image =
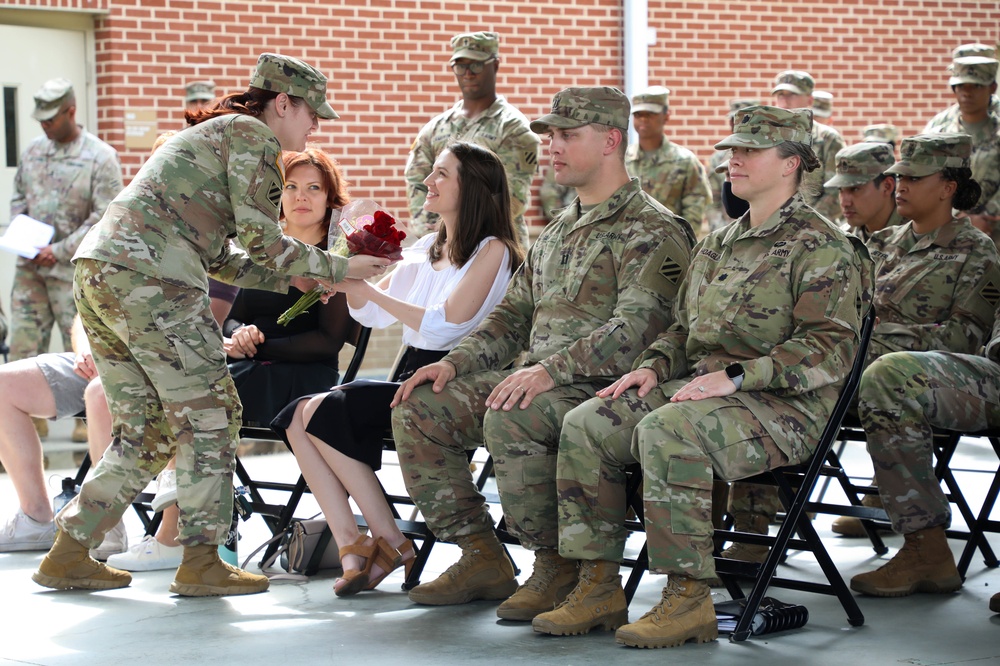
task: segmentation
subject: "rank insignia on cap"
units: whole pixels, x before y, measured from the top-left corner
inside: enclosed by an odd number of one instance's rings
[[[991,280],[984,285],[980,291],[980,296],[989,303],[995,309],[1000,301],[1000,288]]]
[[[680,265],[672,259],[668,257],[664,261],[659,269],[659,274],[673,284],[676,285],[683,271]]]

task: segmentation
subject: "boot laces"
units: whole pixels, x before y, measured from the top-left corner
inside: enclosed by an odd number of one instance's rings
[[[524,584],[524,588],[533,590],[537,592],[543,592],[549,588],[554,580],[559,568],[557,564],[547,559],[537,558],[532,573]]]
[[[919,551],[920,545],[916,539],[906,539],[903,545],[894,557],[890,559],[887,563],[879,567],[878,571],[893,572],[897,569],[909,570],[920,558]]]
[[[663,590],[660,602],[649,611],[643,615],[643,617],[652,616],[658,621],[669,615],[674,606],[675,600],[680,600],[684,595],[685,590],[675,576],[668,577],[668,583]]]
[[[471,567],[474,562],[481,551],[478,547],[467,550],[463,549],[461,557],[443,573],[452,579],[456,578],[467,569]]]

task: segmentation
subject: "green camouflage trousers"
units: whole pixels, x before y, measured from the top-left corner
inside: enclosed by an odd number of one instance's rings
[[[51,268],[39,266],[20,260],[15,271],[11,300],[11,325],[10,354],[11,360],[30,358],[49,351],[53,324],[58,325],[65,350],[71,350],[71,329],[76,310],[73,297],[72,283],[53,272]]]
[[[897,352],[882,356],[864,372],[859,390],[859,410],[881,497],[895,531],[904,534],[939,525],[949,525],[951,516],[949,504],[935,475],[932,451],[932,427],[971,432],[1000,426],[1000,366],[984,357],[944,352]]]
[[[488,371],[457,377],[450,382],[442,393],[436,395],[429,385],[418,387],[407,401],[393,409],[392,425],[394,437],[408,493],[437,537],[446,541],[494,529],[483,497],[476,488],[470,471],[467,453],[485,443],[493,458],[501,502],[508,531],[528,549],[555,548],[557,544],[556,463],[560,428],[566,412],[593,395],[597,387],[588,383],[555,388],[536,397],[526,410],[515,408],[508,412],[487,410],[484,403],[494,387],[508,375],[508,371]]]
[[[671,403],[667,398],[690,380],[680,380],[660,385],[643,399],[631,390],[615,401],[594,398],[567,415],[559,462],[560,553],[568,558],[620,560],[625,533],[621,528],[625,510],[623,488],[623,466],[639,461],[643,474],[643,502],[651,571],[682,574],[702,579],[714,578],[712,507],[713,472],[725,480],[743,478],[789,462],[744,401],[753,402],[752,394],[741,394],[742,400],[730,397]]]
[[[104,262],[86,259],[77,261],[75,287],[77,303],[112,414],[112,443],[77,497],[57,516],[58,525],[75,539],[91,547],[98,545],[106,532],[116,525],[134,498],[176,453],[180,541],[185,546],[222,543],[230,526],[233,499],[232,476],[241,415],[240,401],[225,364],[221,333],[211,313],[207,294],[196,289],[178,287]]]

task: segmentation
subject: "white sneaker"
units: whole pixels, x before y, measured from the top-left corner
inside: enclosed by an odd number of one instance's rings
[[[110,556],[107,561],[108,566],[118,569],[129,571],[148,571],[170,569],[175,569],[180,566],[183,553],[183,546],[172,547],[161,544],[152,536],[145,536],[142,541],[132,546],[127,552]]]
[[[172,469],[163,469],[157,477],[157,487],[156,494],[150,504],[153,512],[160,512],[177,501],[176,475],[176,471]]]
[[[127,534],[124,522],[120,521],[113,529],[106,534],[104,539],[99,546],[90,550],[89,553],[92,558],[99,561],[105,561],[112,555],[126,552],[128,548],[128,541]]]
[[[9,517],[0,527],[0,552],[29,551],[43,551],[48,550],[53,546],[55,535],[55,528],[54,521],[38,522],[29,517],[19,509],[16,513]]]

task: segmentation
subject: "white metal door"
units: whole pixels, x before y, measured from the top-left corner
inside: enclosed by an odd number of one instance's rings
[[[0,134],[0,225],[5,226],[9,222],[10,204],[13,180],[20,154],[31,140],[42,133],[39,123],[30,116],[34,108],[33,95],[48,79],[63,77],[73,82],[77,103],[77,122],[88,127],[88,74],[90,65],[87,58],[85,31],[5,25],[0,24],[0,61],[8,64],[0,70],[0,102],[2,106]],[[15,256],[6,252],[0,252],[0,299],[8,316]],[[60,335],[53,335],[53,347],[61,347]]]

